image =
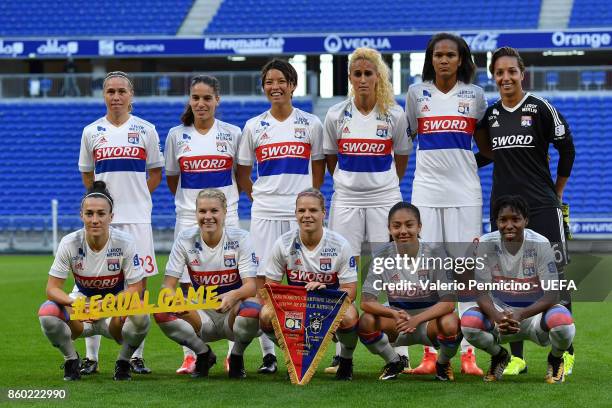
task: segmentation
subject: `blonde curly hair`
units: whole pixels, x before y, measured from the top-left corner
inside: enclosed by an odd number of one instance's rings
[[[348,67],[349,75],[350,76],[351,67],[357,60],[365,60],[371,62],[375,67],[378,74],[378,78],[376,86],[376,101],[380,112],[387,115],[389,110],[396,103],[393,92],[393,88],[390,79],[390,70],[388,66],[383,60],[381,54],[377,51],[368,47],[361,47],[356,49],[349,59]],[[349,97],[354,97],[354,91],[351,84],[349,92]]]

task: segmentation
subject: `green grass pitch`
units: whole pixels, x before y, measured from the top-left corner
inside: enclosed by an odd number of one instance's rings
[[[381,406],[450,407],[507,406],[552,407],[612,406],[611,368],[612,302],[574,303],[574,313],[577,329],[575,344],[577,360],[574,373],[562,386],[544,384],[546,350],[526,342],[526,355],[530,373],[516,377],[504,377],[500,383],[484,384],[481,378],[460,376],[458,356],[453,361],[456,377],[455,383],[438,383],[427,377],[402,376],[398,381],[382,382],[377,379],[384,361],[372,355],[360,344],[356,351],[354,380],[350,383],[338,383],[322,372],[324,364],[308,386],[304,387],[293,386],[286,380],[283,366],[276,375],[266,376],[255,374],[261,358],[258,344],[252,344],[244,357],[249,378],[240,382],[227,380],[221,363],[213,367],[209,379],[196,380],[174,374],[182,359],[182,350],[162,334],[154,323],[146,341],[145,358],[154,374],[143,376],[134,375],[131,382],[117,383],[112,380],[112,373],[119,346],[108,339],[103,339],[100,355],[100,373],[73,383],[63,382],[62,358],[59,352],[51,346],[40,330],[37,315],[38,306],[45,300],[44,290],[51,261],[51,256],[0,256],[0,305],[2,312],[0,359],[0,403],[18,406],[122,407],[193,406],[203,407],[236,406],[254,407],[259,406],[334,406],[371,407]],[[67,399],[62,401],[34,400],[8,403],[6,397],[7,389],[67,389]],[[596,275],[609,274],[612,269],[612,256],[603,257],[593,264],[591,257],[575,255],[570,269],[572,276],[578,276],[582,268],[593,268]],[[419,363],[422,352],[420,346],[411,346],[410,353],[413,366]],[[225,341],[211,345],[220,358],[226,351]],[[478,363],[485,370],[488,366],[488,358],[484,352],[478,352]],[[161,280],[159,276],[150,280],[148,287],[156,294]],[[76,348],[84,355],[84,340],[78,339]],[[159,255],[158,264],[163,270],[167,257]],[[325,364],[330,360],[333,353],[330,346]],[[66,285],[66,291],[73,287],[70,280]]]

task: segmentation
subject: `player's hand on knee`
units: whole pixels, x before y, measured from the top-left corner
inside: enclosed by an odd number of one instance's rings
[[[219,298],[221,301],[221,305],[215,310],[220,313],[225,313],[231,310],[234,306],[239,300],[238,296],[236,294],[235,290],[230,291],[219,296]]]
[[[308,282],[305,287],[307,291],[312,291],[322,289],[326,289],[326,285],[320,282]]]

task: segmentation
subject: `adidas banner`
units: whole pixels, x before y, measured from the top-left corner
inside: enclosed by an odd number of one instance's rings
[[[267,306],[273,309],[274,315],[272,322],[278,343],[283,351],[292,384],[306,385],[313,376],[320,361],[324,357],[326,349],[351,302],[346,292],[333,290],[306,291],[305,287],[270,284],[266,284],[261,293]]]

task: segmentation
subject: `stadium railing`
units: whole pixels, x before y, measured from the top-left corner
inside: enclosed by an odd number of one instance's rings
[[[57,74],[0,74],[0,98],[44,98],[101,96],[103,77],[95,73],[82,73],[74,74],[61,73]],[[558,75],[558,81],[554,89],[562,91],[591,90],[612,90],[612,65],[610,66],[548,67],[527,67],[525,79],[525,89],[536,91],[550,90],[548,78],[551,73]],[[197,73],[155,72],[153,73],[135,73],[131,74],[138,96],[148,97],[181,96],[186,95],[190,80]],[[220,71],[203,73],[219,78],[223,95],[252,96],[261,96],[260,71]],[[494,83],[486,69],[478,69],[476,82],[490,92],[494,90]],[[409,85],[419,79],[411,76],[409,70],[403,68],[401,90],[404,94]],[[316,73],[308,72],[309,80],[305,81],[310,88],[318,81],[310,81]],[[313,94],[312,90],[307,89],[307,94]]]

